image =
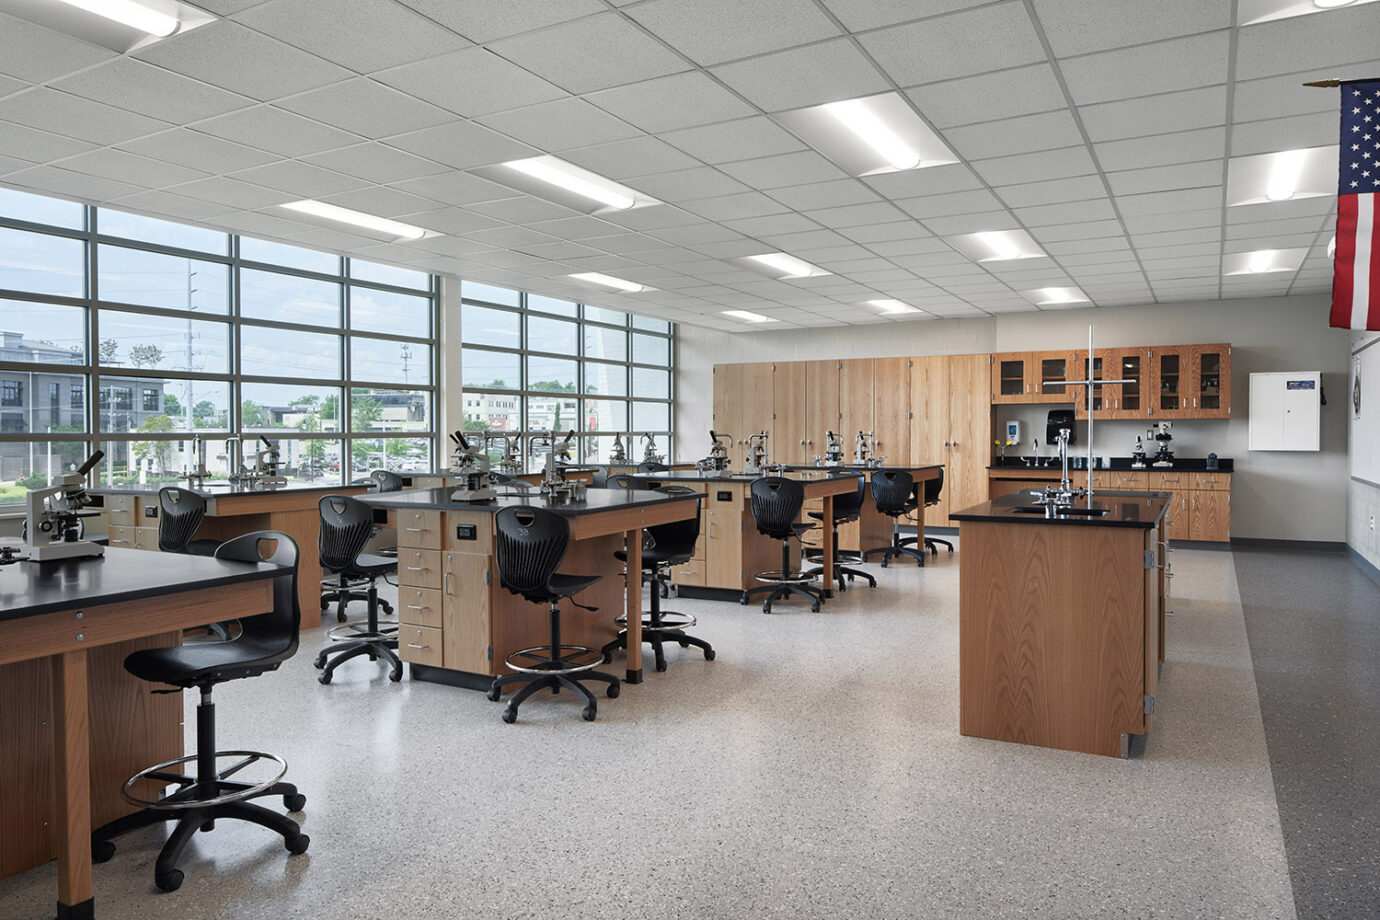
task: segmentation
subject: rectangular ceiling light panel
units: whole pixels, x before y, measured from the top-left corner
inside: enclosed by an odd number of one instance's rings
[[[416,226],[315,200],[307,199],[281,205],[282,208],[331,222],[344,224],[373,235],[395,240],[414,241],[441,235]]]
[[[972,233],[946,238],[946,242],[973,261],[978,262],[995,262],[1046,257],[1046,253],[1025,230],[1003,230]]]
[[[1339,148],[1334,145],[1231,158],[1228,163],[1227,206],[1238,206],[1336,195],[1338,178]]]
[[[1376,0],[1240,0],[1238,10],[1238,24],[1244,26],[1299,16],[1326,12],[1330,10],[1376,2]]]
[[[1297,271],[1308,252],[1307,248],[1264,250],[1223,254],[1223,275],[1233,276]]]
[[[958,163],[958,158],[915,112],[906,100],[895,92],[832,103],[776,114],[775,119],[821,153],[855,176],[869,175]]]
[[[471,170],[474,174],[533,196],[591,214],[613,213],[660,204],[658,200],[554,156],[545,155],[509,161],[498,165]]]
[[[775,252],[748,256],[734,261],[760,273],[779,280],[787,280],[831,275],[830,272],[785,253]]]
[[[217,17],[178,0],[0,0],[0,11],[120,53],[131,52],[173,35],[182,33],[214,21]]]

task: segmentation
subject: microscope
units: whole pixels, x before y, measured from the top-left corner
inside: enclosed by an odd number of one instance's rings
[[[501,439],[503,447],[498,469],[503,475],[512,476],[520,475],[525,471],[521,458],[521,451],[520,436],[509,438],[506,434],[492,435],[486,435],[485,441],[486,453],[489,440],[495,437]]]
[[[842,465],[843,452],[841,438],[831,430],[826,430],[826,446],[824,454],[815,458],[817,466],[837,467]]]
[[[1171,432],[1172,422],[1168,421],[1160,421],[1153,427],[1149,429],[1149,436],[1158,443],[1158,449],[1152,464],[1155,467],[1164,468],[1173,467],[1174,454],[1169,445],[1173,439]]]
[[[1131,467],[1134,469],[1146,469],[1146,453],[1143,439],[1139,436],[1137,436],[1136,442],[1131,454],[1132,460]]]
[[[701,471],[708,471],[723,472],[728,470],[730,463],[727,445],[732,443],[732,435],[725,433],[719,433],[711,429],[709,433],[711,438],[711,450],[709,456],[696,462],[696,470]]]
[[[656,446],[655,441],[651,433],[645,433],[643,436],[645,440],[642,462],[647,463],[664,464],[664,456],[656,453]]]
[[[764,430],[756,434],[750,436],[748,440],[749,448],[749,454],[745,468],[744,473],[750,475],[760,475],[764,473],[769,465],[768,448],[768,432]]]
[[[614,440],[608,456],[607,462],[611,465],[626,465],[628,461],[625,447],[620,434],[615,434]]]
[[[566,480],[563,474],[563,464],[568,463],[570,459],[570,445],[575,433],[573,429],[558,443],[556,432],[552,431],[545,437],[547,453],[540,490],[550,503],[560,503],[576,501],[584,499],[588,486],[582,482]]]
[[[81,539],[81,518],[95,516],[98,512],[81,510],[92,502],[85,488],[86,476],[105,455],[98,449],[76,471],[63,474],[58,484],[41,489],[32,490],[27,494],[25,528],[28,545],[28,556],[31,561],[40,562],[71,558],[104,555],[104,547]]]
[[[452,471],[465,478],[463,484],[451,493],[451,501],[474,502],[490,501],[496,498],[490,467],[490,460],[482,439],[472,442],[466,439],[462,431],[451,432],[450,437],[455,446],[455,453],[452,463]]]
[[[859,431],[855,439],[854,466],[878,468],[884,458],[875,456],[875,438],[873,432],[865,432]]]
[[[281,473],[282,462],[280,456],[280,451],[277,443],[268,441],[266,437],[259,436],[264,448],[256,451],[255,468],[251,478],[256,485],[269,486],[284,486],[288,484],[287,479]]]

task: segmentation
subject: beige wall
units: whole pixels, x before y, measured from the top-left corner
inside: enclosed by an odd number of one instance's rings
[[[1235,460],[1237,473],[1233,483],[1232,532],[1234,537],[1340,542],[1347,540],[1348,484],[1346,395],[1349,383],[1349,333],[1327,327],[1328,299],[1312,296],[1021,313],[971,320],[921,321],[868,326],[728,334],[681,325],[676,408],[678,460],[692,460],[706,454],[712,407],[712,367],[715,363],[997,352],[1086,346],[1089,324],[1094,324],[1097,346],[1230,342],[1233,347],[1233,417],[1226,421],[1184,421],[1175,424],[1177,454],[1202,457],[1210,451]],[[1250,372],[1320,370],[1329,405],[1323,409],[1321,452],[1247,452]],[[1096,423],[1094,453],[1125,456],[1148,424],[1124,421]],[[1026,419],[1026,438],[1044,439],[1044,407],[1001,407],[996,414],[997,423],[1012,417]],[[1080,431],[1080,445],[1086,445],[1086,431]]]

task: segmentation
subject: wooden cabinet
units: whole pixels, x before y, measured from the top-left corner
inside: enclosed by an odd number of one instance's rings
[[[922,356],[913,360],[911,370],[911,464],[916,465],[941,464],[945,466],[945,480],[938,505],[926,510],[926,519],[935,526],[949,527],[948,514],[953,511],[987,500],[987,467],[990,463],[991,419],[990,399],[985,385],[990,371],[989,358],[983,355]]]
[[[1083,352],[1079,357],[1078,365],[1079,373],[1075,379],[1089,379],[1093,381],[1091,388],[1092,407],[1100,419],[1106,417],[1112,404],[1112,391],[1115,385],[1100,383],[1098,381],[1114,379],[1109,372],[1112,366],[1111,354],[1107,351],[1099,349],[1094,351],[1090,370],[1088,366],[1087,353]],[[1087,418],[1087,399],[1085,386],[1067,388],[1072,392],[1070,399],[1074,404],[1076,418],[1083,419]]]
[[[1106,407],[1106,418],[1137,420],[1148,417],[1150,392],[1149,377],[1150,358],[1147,349],[1135,347],[1131,348],[1108,349],[1106,366],[1109,379],[1123,380],[1128,382],[1107,386],[1111,404]]]
[[[747,437],[743,427],[743,415],[746,402],[752,395],[743,388],[745,365],[734,365],[716,365],[713,370],[713,408],[710,427],[716,432],[729,434],[734,440],[729,452],[731,458],[736,458],[738,440]]]
[[[1189,494],[1189,539],[1216,542],[1227,542],[1230,538],[1230,491],[1195,490]]]
[[[1229,345],[1194,345],[1191,353],[1192,367],[1190,404],[1195,418],[1226,418],[1230,417],[1231,395],[1231,366]]]
[[[1068,386],[1066,381],[1083,379],[1083,361],[1077,353],[1072,351],[1036,352],[1032,357],[1032,365],[1036,373],[1036,394],[1038,402],[1061,403],[1082,402],[1082,388]]]
[[[491,556],[460,552],[445,552],[442,556],[442,645],[444,666],[449,669],[480,673],[489,672],[491,663],[490,614],[491,586],[496,579],[491,569]]]
[[[1032,368],[1034,356],[1032,353],[1005,353],[992,356],[990,365],[991,377],[990,385],[991,403],[995,404],[1028,403],[1035,401],[1036,392]]]
[[[771,384],[772,396],[771,434],[769,445],[770,458],[773,462],[794,463],[804,463],[804,456],[807,420],[806,413],[807,394],[806,387],[806,364],[802,362],[785,362],[774,365]]]
[[[1152,471],[1146,473],[1149,490],[1170,492],[1172,497],[1167,515],[1166,539],[1212,542],[1227,542],[1230,538],[1230,486],[1231,474],[1222,472]]]
[[[888,358],[874,360],[874,402],[873,414],[874,448],[877,456],[884,457],[887,464],[904,465],[910,462],[910,428],[911,422],[910,395],[911,358]]]
[[[838,410],[839,418],[834,428],[841,438],[846,462],[852,458],[857,432],[875,432],[875,361],[871,359],[853,359],[840,362],[838,374]]]
[[[1151,362],[1154,385],[1154,396],[1149,417],[1159,419],[1186,418],[1189,414],[1189,393],[1192,362],[1192,346],[1168,346],[1151,349]]]
[[[950,358],[946,356],[926,356],[913,358],[910,376],[910,462],[917,465],[945,464],[946,468],[946,487],[941,491],[940,504],[926,511],[927,517],[936,524],[946,527],[950,504],[952,470],[947,469],[950,462]]]
[[[826,431],[833,430],[837,435],[840,418],[839,406],[841,361],[813,361],[805,363],[805,413],[804,444],[795,463],[812,464],[816,456],[821,456],[827,448]]]

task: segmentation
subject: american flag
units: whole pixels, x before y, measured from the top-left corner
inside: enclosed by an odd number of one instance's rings
[[[1330,326],[1357,329],[1380,330],[1380,248],[1376,244],[1376,198],[1380,188],[1380,80],[1341,84],[1341,123],[1338,213]]]

